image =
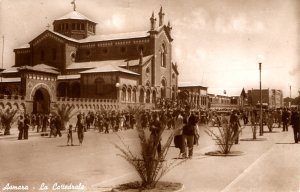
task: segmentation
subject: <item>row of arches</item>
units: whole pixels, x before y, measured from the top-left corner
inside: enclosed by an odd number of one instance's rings
[[[100,109],[115,110],[119,108],[119,106],[118,105],[110,104],[67,104],[61,103],[63,104],[57,103],[63,107],[72,107],[76,109],[77,110],[100,110]]]
[[[156,102],[157,92],[157,91],[152,89],[149,87],[145,89],[145,88],[141,87],[138,91],[136,87],[134,87],[132,88],[131,86],[127,87],[128,86],[123,86],[121,90],[121,92],[120,96],[121,102],[128,103],[154,103]]]

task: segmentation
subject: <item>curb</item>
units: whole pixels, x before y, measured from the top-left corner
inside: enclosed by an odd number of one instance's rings
[[[184,184],[180,183],[181,184],[181,188],[177,190],[171,191],[174,192],[180,192],[184,190]],[[121,192],[123,191],[113,188],[110,190],[108,191],[112,192]],[[151,192],[151,188],[150,190],[146,190],[147,192]],[[130,190],[136,190],[134,189],[129,189],[129,191],[130,192]],[[156,188],[152,189],[155,190],[155,189]]]

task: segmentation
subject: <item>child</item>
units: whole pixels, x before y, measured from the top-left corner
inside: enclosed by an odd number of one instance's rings
[[[71,141],[71,146],[73,146],[73,142],[72,133],[72,126],[70,123],[69,127],[68,132],[67,138],[68,137],[67,145],[69,146],[69,141]]]

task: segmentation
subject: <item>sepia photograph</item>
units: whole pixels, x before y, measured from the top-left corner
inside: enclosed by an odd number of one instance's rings
[[[1,57],[0,78],[0,191],[15,192],[141,192],[300,192],[300,0],[294,0],[50,0],[0,0],[0,53]]]

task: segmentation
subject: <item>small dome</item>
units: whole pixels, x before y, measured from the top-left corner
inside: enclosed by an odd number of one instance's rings
[[[93,21],[80,13],[76,11],[73,11],[57,19],[55,19],[55,21],[64,20],[72,19],[73,20],[85,20],[95,23],[97,23]]]

